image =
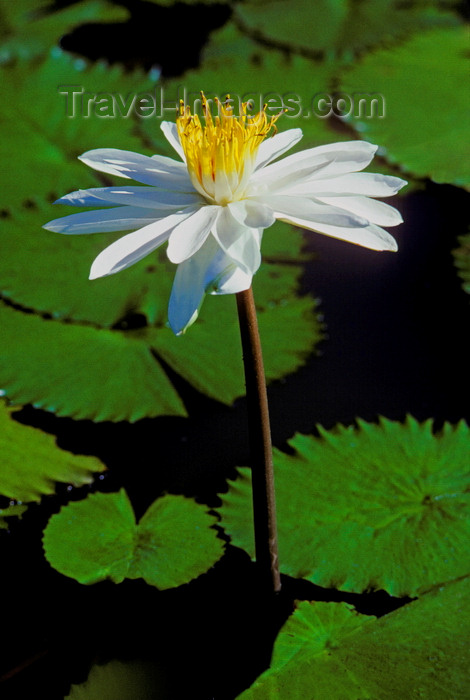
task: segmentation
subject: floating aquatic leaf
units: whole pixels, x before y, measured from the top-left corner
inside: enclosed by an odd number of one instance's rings
[[[1,305],[2,335],[0,342],[0,385],[14,403],[31,403],[61,415],[98,420],[130,420],[161,415],[185,415],[184,407],[164,368],[167,364],[200,391],[227,404],[244,393],[243,373],[240,346],[236,309],[233,298],[209,298],[204,305],[199,322],[182,338],[177,338],[165,327],[168,301],[175,269],[162,251],[115,276],[89,282],[88,273],[91,262],[111,239],[109,233],[90,236],[63,236],[42,230],[39,225],[46,219],[43,208],[5,219],[0,234],[3,255],[0,261],[0,287],[2,295],[23,308]],[[266,340],[265,357],[267,378],[277,379],[296,369],[313,349],[321,334],[321,327],[314,313],[315,304],[311,298],[296,298],[300,270],[302,234],[283,223],[270,228],[263,241],[264,262],[254,281],[261,331]]]
[[[6,61],[18,57],[31,59],[44,54],[64,35],[80,24],[123,20],[127,18],[128,14],[124,8],[101,0],[85,0],[59,9],[55,8],[47,1],[41,2],[37,0],[17,0],[13,2],[3,2],[0,11],[0,38],[1,42],[0,61]]]
[[[118,275],[90,281],[88,277],[93,259],[114,240],[120,237],[121,233],[74,236],[62,235],[42,229],[42,224],[55,213],[70,213],[70,207],[51,207],[42,205],[39,209],[15,212],[15,215],[4,219],[0,231],[2,254],[0,261],[0,293],[15,303],[55,317],[98,325],[107,328],[126,323],[131,315],[143,315],[150,324],[162,325],[166,323],[168,300],[176,267],[168,261],[164,247]],[[279,221],[265,233],[263,244],[264,269],[257,275],[259,303],[264,306],[291,295],[298,281],[301,270],[298,264],[306,258],[301,254],[302,236],[298,230]]]
[[[118,700],[156,700],[168,697],[164,680],[165,674],[158,666],[158,662],[145,662],[141,661],[123,662],[114,660],[104,665],[94,665],[91,669],[87,680],[83,683],[71,686],[70,692],[64,700]]]
[[[160,364],[153,356],[145,332],[124,333],[81,324],[61,323],[0,304],[0,316],[2,327],[2,338],[0,344],[0,383],[12,403],[29,403],[62,416],[78,418],[90,418],[97,421],[108,420],[136,420],[157,415],[185,415],[184,406]]]
[[[8,178],[4,178],[0,199],[0,208],[10,210],[19,205],[31,206],[45,198],[51,201],[73,189],[102,185],[102,180],[77,160],[77,156],[90,149],[102,147],[111,147],[138,151],[143,147],[136,133],[134,103],[147,93],[155,94],[156,83],[142,73],[126,74],[121,68],[100,63],[90,66],[82,59],[76,59],[55,48],[36,68],[26,61],[18,61],[15,65],[0,68],[3,97],[0,107],[0,125],[3,132],[9,135],[0,142],[0,155],[3,162],[8,164]],[[115,96],[113,118],[110,111],[104,109],[111,94]],[[151,119],[154,131],[154,140],[158,142],[160,131],[157,119]],[[100,105],[94,101],[95,95],[104,102]]]
[[[206,507],[181,496],[168,495],[154,502],[137,525],[132,507],[125,491],[115,493],[97,493],[89,495],[85,500],[70,503],[51,518],[44,532],[44,548],[47,559],[51,565],[64,575],[74,578],[82,584],[90,584],[107,579],[119,584],[126,578],[142,578],[148,583],[162,589],[175,587],[187,582],[208,570],[223,554],[223,544],[212,527],[215,522],[215,518],[207,513]]]
[[[218,538],[214,526],[217,520],[208,513],[206,507],[182,496],[168,495],[154,501],[138,523],[137,530],[137,539],[134,550],[134,555],[129,569],[128,578],[142,578],[148,583],[163,590],[183,584],[205,572],[222,556],[224,548],[222,540]]]
[[[383,419],[378,425],[359,422],[359,429],[340,427],[330,433],[321,429],[321,439],[297,434],[290,442],[294,455],[275,450],[275,466],[281,571],[295,577],[303,577],[321,586],[360,593],[368,589],[382,589],[395,596],[418,595],[434,586],[469,573],[468,540],[470,532],[470,473],[468,463],[470,431],[464,421],[453,427],[446,424],[441,433],[433,435],[431,421],[420,424],[410,417],[404,425]],[[223,497],[222,524],[234,543],[253,555],[250,471],[245,469]]]
[[[463,700],[468,697],[469,633],[465,612],[470,602],[469,578],[467,578],[426,594],[421,598],[378,620],[355,612],[349,605],[333,603],[302,602],[283,628],[275,644],[271,668],[260,676],[250,689],[240,695],[239,700],[303,700],[313,697],[317,700],[361,700],[367,698],[386,700],[393,698],[425,698],[429,700],[448,698]]]
[[[305,136],[297,146],[297,150],[311,146],[350,138],[345,134],[332,131],[326,119],[321,117],[317,108],[318,96],[329,91],[336,64],[317,64],[300,56],[287,56],[282,52],[261,46],[238,30],[233,23],[228,23],[225,27],[213,33],[203,55],[200,67],[185,73],[182,79],[167,81],[164,85],[166,99],[176,105],[181,98],[193,108],[195,100],[200,99],[201,89],[209,100],[217,95],[222,101],[229,94],[238,113],[238,102],[253,100],[253,113],[260,110],[267,102],[269,115],[277,114],[284,108],[288,109],[277,124],[280,130],[301,127]],[[152,123],[142,120],[139,125],[151,139],[154,135]]]
[[[41,225],[59,212],[45,211],[42,198],[53,198],[70,190],[97,184],[96,177],[75,158],[86,149],[107,146],[144,151],[135,132],[135,119],[98,117],[92,100],[90,118],[67,116],[66,98],[71,94],[61,95],[56,86],[82,86],[87,93],[120,94],[123,100],[156,86],[144,76],[123,75],[121,68],[110,68],[100,64],[92,68],[61,53],[52,55],[33,70],[24,62],[3,69],[7,93],[0,121],[10,137],[2,141],[0,152],[13,169],[3,191],[4,220],[1,233],[4,255],[0,264],[0,290],[16,307],[0,309],[6,327],[0,345],[0,384],[13,402],[29,402],[63,415],[100,420],[136,420],[144,416],[185,415],[184,406],[162,367],[162,360],[203,393],[229,404],[245,391],[239,355],[231,350],[239,341],[232,299],[216,299],[210,316],[204,307],[199,325],[185,339],[172,339],[165,326],[167,305],[175,268],[155,254],[153,264],[148,259],[115,277],[89,282],[87,278],[92,261],[113,237],[106,234],[74,238],[43,231]],[[279,265],[265,264],[255,278],[255,289],[261,312],[260,326],[276,350],[265,350],[267,378],[279,378],[298,367],[313,348],[320,334],[312,300],[295,298],[300,270],[289,265],[297,254],[299,236],[285,227],[280,228],[290,241]],[[160,134],[158,118],[139,122],[157,142]],[[262,243],[266,262],[270,255],[270,240],[277,238],[272,228]],[[29,205],[27,210],[9,214],[15,202]],[[79,91],[76,109],[82,114],[86,101]],[[206,362],[216,351],[218,362]],[[42,319],[29,312],[41,312]],[[31,332],[39,334],[33,343]]]
[[[359,3],[352,0],[319,0],[313,5],[310,0],[251,0],[235,5],[235,15],[245,31],[266,42],[315,57],[348,56],[401,39],[407,35],[437,26],[458,24],[458,18],[438,2],[398,3],[393,0],[363,0]]]
[[[14,504],[4,508],[0,508],[0,529],[8,529],[8,518],[13,517],[21,517],[27,509],[27,505],[19,504]]]
[[[350,94],[368,88],[384,95],[386,102],[386,118],[368,120],[350,119],[351,126],[357,128],[363,138],[381,145],[389,162],[399,165],[403,170],[419,177],[428,177],[437,182],[465,186],[470,186],[470,129],[468,117],[468,95],[463,87],[466,83],[469,68],[468,45],[468,34],[465,28],[437,30],[418,35],[402,45],[367,56],[343,75],[340,89]]]
[[[70,212],[70,208],[43,206],[37,209],[20,212],[3,221],[0,237],[3,255],[0,261],[0,287],[2,295],[15,303],[58,319],[64,319],[96,325],[103,328],[119,327],[125,329],[131,316],[144,315],[148,323],[165,324],[168,301],[175,269],[167,260],[163,249],[152,257],[118,275],[92,281],[88,279],[91,264],[97,255],[121,234],[100,234],[85,236],[67,236],[44,230],[41,225],[54,216],[56,210]]]
[[[94,473],[104,471],[104,466],[97,458],[71,454],[61,449],[56,445],[54,436],[46,434],[39,429],[23,425],[14,419],[15,413],[5,405],[5,401],[0,401],[0,446],[2,457],[0,464],[0,495],[22,502],[39,501],[42,495],[54,493],[55,482],[69,483],[78,486],[92,482]],[[15,510],[6,509],[0,512],[1,517],[20,514]]]
[[[200,97],[200,89],[209,99],[217,96],[223,100],[228,93],[237,107],[239,101],[253,100],[253,111],[259,110],[265,102],[272,114],[277,114],[283,107],[287,110],[278,123],[279,129],[301,128],[304,136],[292,152],[312,146],[352,139],[354,134],[353,129],[348,133],[344,127],[339,130],[326,115],[341,114],[335,105],[334,97],[343,63],[333,59],[323,62],[315,62],[300,55],[289,55],[274,48],[268,48],[242,33],[232,21],[212,35],[204,51],[200,67],[185,74],[183,79],[164,82],[164,93],[169,103],[177,104],[179,99],[183,99],[192,106]],[[368,121],[375,121],[380,111],[375,95],[370,93],[370,86],[361,86],[360,95],[356,95],[352,104],[352,119],[365,114]],[[151,143],[155,135],[152,123],[147,120],[141,120],[138,125]],[[387,164],[374,161],[372,170],[394,175]],[[292,12],[282,14],[283,22],[292,17]]]

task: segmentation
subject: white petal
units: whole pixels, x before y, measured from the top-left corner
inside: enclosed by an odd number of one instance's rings
[[[138,207],[122,206],[121,207],[83,212],[56,219],[47,223],[42,227],[48,230],[65,234],[84,234],[102,232],[107,232],[129,230],[142,227],[152,223],[159,218],[151,210]]]
[[[364,195],[378,197],[385,197],[395,195],[407,182],[401,178],[374,173],[355,172],[337,176],[314,179],[292,186],[292,194],[311,195],[318,196],[351,195]]]
[[[104,207],[109,206],[113,206],[113,202],[105,200],[94,193],[98,188],[93,188],[88,190],[81,190],[75,191],[61,197],[54,202],[54,204],[61,204],[80,207],[95,207],[99,206]]]
[[[235,265],[228,256],[224,256],[226,261],[230,261],[230,265],[224,268],[223,273],[218,276],[217,280],[214,280],[213,287],[210,291],[211,294],[218,295],[224,295],[237,293],[249,289],[252,283],[253,274],[248,274]]]
[[[186,167],[183,163],[161,156],[155,156],[151,157],[128,151],[116,149],[95,149],[85,153],[78,159],[98,171],[113,175],[135,180],[144,184],[150,185],[164,189],[175,189],[189,192],[193,190]]]
[[[283,221],[339,239],[378,251],[397,251],[397,244],[394,238],[383,229],[378,226],[371,224],[365,227],[353,228],[334,226],[323,224],[315,224],[297,217],[282,217]]]
[[[206,293],[210,293],[216,295],[223,295],[237,293],[245,290],[250,287],[252,280],[252,274],[248,274],[241,270],[233,261],[219,246],[214,237],[211,236],[205,245],[212,241],[216,244],[216,252],[207,269],[205,277]],[[261,243],[261,235],[255,232],[255,238],[259,248]]]
[[[311,224],[322,223],[336,226],[359,227],[366,226],[369,222],[368,220],[349,212],[342,208],[304,197],[297,197],[291,196],[279,195],[277,196],[269,196],[260,198],[262,202],[267,202],[275,211],[276,218],[284,218],[284,216],[291,216],[310,221]]]
[[[334,176],[361,170],[370,163],[378,147],[367,142],[361,141],[352,141],[343,143],[336,143],[305,150],[286,157],[282,160],[254,173],[252,177],[252,181],[263,183],[272,189],[279,189],[294,185],[308,179],[314,179]]]
[[[168,258],[174,263],[181,263],[196,253],[201,247],[208,236],[217,216],[219,210],[219,206],[206,205],[197,209],[191,216],[178,226],[174,230],[171,235],[167,251]]]
[[[270,162],[284,153],[298,143],[302,137],[302,130],[298,128],[281,132],[276,134],[270,138],[264,140],[260,145],[258,149],[255,165],[255,170],[265,167]]]
[[[275,221],[275,217],[271,206],[255,200],[246,199],[237,202],[233,202],[228,204],[230,211],[235,219],[245,226],[252,228],[260,228],[265,229],[272,225]]]
[[[364,196],[350,196],[338,197],[319,197],[320,201],[333,206],[340,207],[358,216],[363,217],[372,223],[382,226],[394,226],[403,223],[403,218],[397,209],[383,202]]]
[[[246,275],[253,275],[259,267],[261,261],[260,246],[260,236],[257,229],[249,228],[243,225],[233,217],[228,207],[221,207],[219,215],[216,221],[212,232],[222,249],[236,264]]]
[[[178,154],[184,162],[186,161],[185,154],[180,141],[177,127],[176,124],[177,123],[165,121],[161,123],[161,129],[170,144]]]
[[[94,188],[73,192],[54,203],[72,204],[78,206],[110,206],[114,204],[128,205],[156,210],[163,210],[164,214],[170,209],[178,209],[193,204],[204,203],[198,193],[162,191],[154,187],[136,186],[118,187]]]
[[[191,215],[192,209],[184,213],[173,214],[120,238],[102,251],[94,261],[90,271],[90,280],[118,272],[137,262],[157,248],[168,239],[173,229],[183,220]]]
[[[228,294],[248,289],[251,284],[251,276],[245,275],[221,249],[213,237],[209,237],[198,251],[190,258],[178,265],[170,298],[168,313],[170,326],[176,335],[181,335],[196,319],[205,294],[209,292],[213,294]]]
[[[206,285],[205,280],[206,269],[210,265],[218,247],[215,241],[208,239],[202,247],[193,256],[177,266],[176,272],[170,297],[168,309],[168,316],[170,327],[176,335],[182,334],[196,319],[205,294]]]

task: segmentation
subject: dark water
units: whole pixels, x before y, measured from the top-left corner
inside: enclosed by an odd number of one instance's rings
[[[308,237],[318,259],[310,264],[304,287],[319,297],[327,326],[328,339],[322,346],[323,355],[291,381],[305,401],[299,405],[294,421],[301,431],[311,426],[308,416],[327,427],[339,422],[349,423],[357,416],[371,421],[379,415],[401,420],[409,413],[421,420],[433,416],[439,423],[445,420],[454,421],[468,416],[469,378],[465,368],[470,348],[470,315],[469,298],[462,290],[450,252],[459,246],[457,238],[465,232],[469,201],[467,194],[452,188],[430,184],[425,191],[416,192],[394,202],[404,215],[405,223],[390,231],[399,239],[398,253],[378,253],[313,234]]]
[[[328,333],[319,353],[295,374],[269,387],[274,445],[282,447],[295,432],[310,432],[317,423],[329,428],[338,422],[350,424],[357,416],[372,421],[379,415],[402,421],[408,412],[420,420],[433,417],[438,424],[470,417],[468,374],[470,308],[453,265],[451,250],[457,246],[457,236],[465,232],[467,195],[450,187],[432,185],[397,202],[407,222],[396,230],[401,250],[396,254],[376,253],[307,232],[306,245],[316,256],[306,267],[302,290],[319,297]],[[268,663],[273,636],[291,610],[294,598],[351,601],[364,613],[382,614],[401,604],[383,593],[357,596],[325,591],[307,583],[284,579],[284,590],[272,616],[258,593],[254,567],[244,553],[232,548],[213,570],[188,585],[172,591],[159,592],[139,581],[84,587],[52,571],[43,561],[40,538],[48,517],[70,498],[83,498],[86,490],[68,491],[62,486],[57,496],[47,499],[41,507],[32,507],[22,521],[13,524],[11,534],[2,537],[4,638],[9,640],[2,666],[6,669],[44,654],[3,685],[5,698],[33,697],[41,687],[50,699],[62,698],[70,682],[84,680],[90,661],[141,656],[157,659],[164,670],[168,688],[164,697],[227,700],[236,696]],[[242,398],[230,409],[203,397],[177,379],[191,417],[145,420],[133,426],[76,422],[31,409],[22,410],[21,420],[57,434],[60,446],[74,451],[96,453],[110,467],[106,476],[91,488],[113,491],[124,485],[139,516],[161,492],[185,493],[213,506],[236,466],[248,463],[245,404]]]
[[[70,499],[84,498],[87,489],[72,491],[60,486],[57,496],[46,499],[41,507],[32,506],[22,521],[13,523],[9,534],[2,532],[3,668],[18,671],[0,686],[1,700],[43,697],[61,700],[71,683],[85,680],[90,662],[139,656],[157,660],[165,675],[166,691],[158,696],[162,700],[232,700],[267,666],[275,633],[290,612],[294,598],[351,601],[363,613],[384,614],[401,603],[380,592],[362,596],[344,595],[285,578],[282,594],[272,615],[259,594],[254,567],[244,553],[231,547],[212,571],[180,589],[159,592],[139,580],[85,587],[52,571],[42,557],[41,534],[51,514]],[[469,196],[453,187],[431,185],[396,202],[407,222],[395,230],[401,248],[397,254],[376,253],[312,233],[305,236],[306,246],[316,257],[306,265],[301,291],[318,296],[328,332],[319,353],[295,374],[269,386],[273,441],[280,448],[296,432],[311,432],[317,423],[329,428],[339,422],[349,424],[357,417],[375,421],[379,415],[402,421],[408,413],[421,420],[432,417],[438,424],[470,417],[469,395],[470,319],[469,297],[462,291],[450,253],[466,230]],[[63,449],[98,455],[110,469],[92,488],[111,491],[126,487],[138,516],[163,492],[184,493],[214,507],[237,465],[249,463],[245,403],[242,398],[230,409],[201,396],[174,376],[191,417],[145,420],[133,426],[76,422],[26,408],[19,419],[56,435]],[[186,41],[197,35],[197,45],[185,44],[184,26],[177,46],[162,28],[175,22],[160,8],[157,25],[138,18],[139,30],[93,27],[64,41],[64,47],[92,56],[132,61],[143,45],[164,41],[144,57],[147,68],[167,56],[164,75],[178,75],[188,64],[189,54],[197,59],[209,29],[225,22],[227,10],[219,8],[200,33],[187,31]],[[138,4],[144,20],[149,10]]]

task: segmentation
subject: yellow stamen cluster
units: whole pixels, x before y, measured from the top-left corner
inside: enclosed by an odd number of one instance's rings
[[[194,185],[203,195],[218,203],[224,204],[233,197],[238,198],[236,193],[252,172],[258,147],[272,129],[276,130],[275,123],[281,114],[268,117],[264,109],[255,115],[249,115],[248,103],[241,104],[241,114],[235,115],[232,102],[228,95],[225,104],[215,99],[218,115],[213,118],[208,101],[202,93],[201,101],[205,124],[203,125],[197,114],[192,115],[190,107],[181,102],[177,124],[178,134],[185,154],[188,170]]]

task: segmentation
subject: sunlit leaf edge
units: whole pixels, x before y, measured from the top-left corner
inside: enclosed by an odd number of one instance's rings
[[[320,586],[358,593],[382,589],[395,596],[420,595],[435,586],[468,573],[470,566],[466,553],[466,542],[470,531],[468,471],[466,456],[470,442],[470,430],[463,420],[455,426],[448,424],[436,435],[432,430],[432,420],[421,423],[409,416],[404,424],[381,418],[379,425],[358,421],[359,428],[339,426],[330,432],[320,428],[320,437],[297,435],[288,443],[294,454],[274,450],[274,458],[277,495],[280,560],[281,572],[297,578],[304,578]],[[239,477],[222,496],[221,524],[234,543],[254,556],[252,528],[250,470],[242,468]]]
[[[437,29],[417,35],[395,47],[382,49],[365,56],[358,62],[343,71],[339,81],[340,89],[349,94],[360,91],[363,86],[374,85],[375,92],[383,94],[386,99],[386,117],[380,120],[346,119],[362,138],[379,144],[385,159],[411,177],[428,178],[440,184],[445,183],[469,189],[470,185],[469,175],[470,157],[466,96],[461,87],[468,73],[468,58],[466,52],[468,29],[465,25],[451,29]]]
[[[305,56],[317,62],[331,62],[337,59],[349,64],[356,57],[383,47],[398,44],[414,34],[438,27],[455,26],[462,21],[454,10],[457,2],[442,3],[434,2],[414,3],[402,5],[386,0],[367,2],[358,5],[346,2],[317,2],[313,12],[310,0],[264,0],[247,2],[236,3],[234,7],[235,23],[244,34],[262,45]]]
[[[81,25],[88,23],[120,22],[128,18],[129,14],[125,7],[101,0],[84,0],[65,7],[54,7],[46,1],[40,3],[36,0],[25,1],[20,2],[9,2],[3,3],[2,14],[2,30],[4,34],[0,51],[0,63],[8,64],[16,59],[27,60],[36,59],[49,51],[51,47],[58,43],[61,37]]]
[[[56,443],[55,436],[46,433],[37,428],[20,423],[15,419],[17,411],[6,405],[4,398],[0,402],[0,443],[2,458],[0,469],[0,495],[21,503],[39,501],[42,496],[54,493],[56,483],[66,483],[77,487],[86,484],[92,483],[94,475],[105,470],[104,464],[96,457],[73,454],[60,448]],[[0,515],[18,514],[13,505],[13,510],[7,509]]]
[[[93,63],[68,54],[55,46],[43,59],[32,64],[26,60],[19,60],[11,66],[0,66],[0,73],[4,94],[0,110],[0,126],[10,136],[1,143],[0,154],[4,162],[9,162],[9,178],[4,181],[0,198],[0,209],[9,212],[19,206],[28,207],[37,205],[44,201],[53,201],[73,189],[103,185],[103,179],[77,160],[77,156],[90,149],[108,147],[137,151],[142,150],[142,140],[137,127],[139,119],[132,108],[116,107],[116,118],[105,118],[96,113],[96,103],[83,101],[85,92],[92,95],[115,94],[136,96],[159,89],[159,82],[151,75],[138,70],[128,74],[119,64],[111,66],[102,61]],[[166,142],[156,119],[152,119],[152,136],[157,149]],[[76,86],[76,97],[71,95]]]
[[[468,629],[463,611],[469,606],[469,579],[467,577],[430,591],[418,600],[412,602],[378,620],[355,612],[352,607],[343,603],[301,602],[281,630],[275,643],[271,668],[262,674],[249,689],[238,696],[239,700],[273,700],[281,697],[286,700],[304,700],[314,687],[317,700],[350,700],[424,697],[434,700],[447,697],[463,700],[467,697]]]
[[[234,297],[206,297],[198,320],[183,338],[177,338],[163,325],[175,267],[164,260],[164,251],[154,259],[149,258],[115,276],[97,281],[104,283],[98,288],[86,278],[93,249],[100,250],[105,243],[100,233],[93,237],[65,237],[44,232],[34,223],[44,215],[44,207],[34,212],[6,219],[2,233],[4,237],[4,254],[0,269],[0,287],[9,298],[8,304],[0,305],[0,314],[5,317],[3,340],[0,344],[0,383],[13,403],[30,403],[60,415],[97,420],[134,420],[161,415],[186,415],[186,411],[160,360],[202,393],[229,405],[245,392],[237,317]],[[310,297],[297,297],[303,259],[301,232],[279,222],[266,232],[263,248],[263,263],[254,280],[261,332],[264,339],[266,374],[269,381],[286,376],[304,363],[323,336],[323,324],[317,314],[317,303]],[[126,308],[147,320],[134,329],[127,327]],[[116,374],[120,367],[129,369],[121,381]],[[130,371],[131,364],[138,361],[143,367]],[[219,363],[208,362],[206,358],[218,355]],[[49,253],[56,273],[50,275]],[[62,259],[55,246],[59,249],[64,240]],[[41,242],[42,233],[46,234],[43,248]],[[124,356],[126,346],[132,354]],[[156,383],[148,381],[153,375]]]
[[[50,565],[62,574],[72,578],[85,585],[91,585],[107,579],[120,584],[125,578],[134,579],[143,578],[148,584],[163,590],[180,586],[207,572],[223,556],[224,544],[214,528],[217,519],[208,510],[206,506],[179,495],[165,495],[153,502],[137,524],[128,494],[122,488],[119,492],[90,494],[84,500],[67,504],[56,514],[50,518],[43,535],[43,545],[46,558]]]

